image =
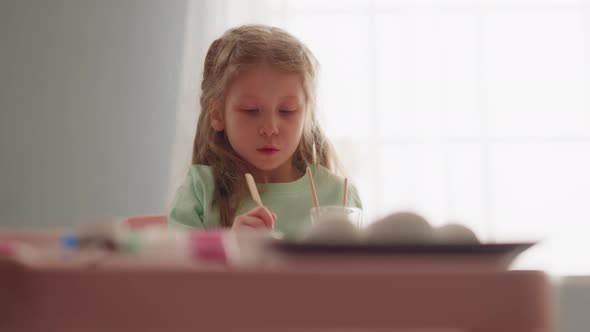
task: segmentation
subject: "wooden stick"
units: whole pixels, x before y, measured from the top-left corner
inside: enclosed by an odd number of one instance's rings
[[[306,170],[310,186],[313,202],[315,208],[319,208],[319,203],[315,188],[315,187],[312,175],[311,170],[308,166]]]
[[[245,175],[248,187],[253,200],[257,203],[258,206],[262,207],[263,205],[253,177],[250,173],[246,173]]]
[[[317,164],[317,157],[316,146],[315,141],[312,145],[312,164],[315,165]]]
[[[347,179],[345,176],[344,180],[343,193],[343,198],[342,203],[343,207],[346,207],[347,197]]]

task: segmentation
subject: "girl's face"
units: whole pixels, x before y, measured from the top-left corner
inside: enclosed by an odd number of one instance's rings
[[[300,75],[279,70],[269,65],[259,65],[243,72],[228,86],[225,96],[224,112],[221,117],[212,113],[212,127],[216,130],[225,130],[231,146],[236,152],[255,169],[251,170],[259,176],[264,172],[269,182],[291,182],[302,175],[292,166],[292,157],[298,146],[302,135],[305,119],[305,96]]]

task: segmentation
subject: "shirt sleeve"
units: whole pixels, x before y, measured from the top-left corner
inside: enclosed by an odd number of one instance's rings
[[[168,227],[196,229],[204,228],[203,215],[203,205],[201,197],[203,193],[199,188],[200,188],[198,179],[195,179],[191,172],[189,172],[183,184],[179,187],[177,191],[168,215]]]
[[[348,206],[355,207],[362,209],[362,202],[360,198],[360,196],[355,186],[351,184],[351,185],[348,186],[348,190],[347,197],[348,195],[347,204]]]

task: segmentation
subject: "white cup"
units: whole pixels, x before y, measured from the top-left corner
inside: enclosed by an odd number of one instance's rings
[[[354,226],[359,229],[362,227],[362,209],[354,207],[334,206],[321,206],[311,208],[310,214],[312,225],[318,223],[322,222],[322,220],[337,219],[341,219],[349,221]]]

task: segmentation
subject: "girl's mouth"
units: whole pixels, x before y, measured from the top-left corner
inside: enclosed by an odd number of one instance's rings
[[[277,153],[280,150],[276,147],[272,146],[262,146],[264,147],[257,148],[257,151],[261,152],[261,153],[270,155],[271,154]]]

